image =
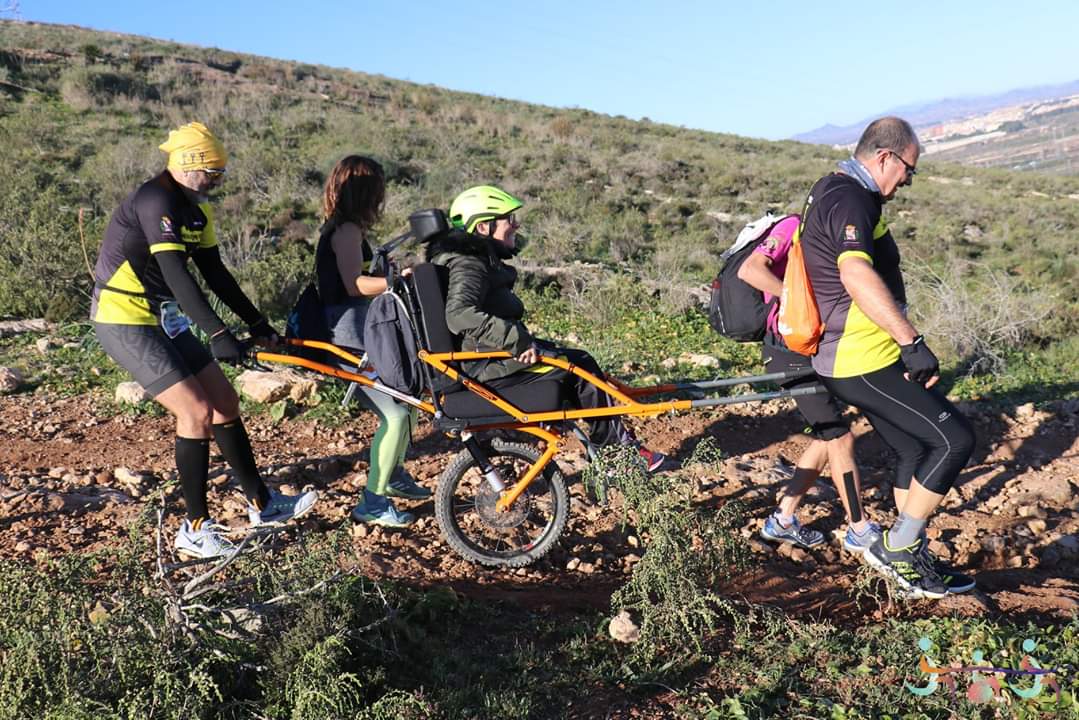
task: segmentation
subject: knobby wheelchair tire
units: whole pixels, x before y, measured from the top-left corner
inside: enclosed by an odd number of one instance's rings
[[[505,567],[525,567],[548,553],[563,533],[568,519],[569,498],[564,479],[554,461],[550,462],[508,511],[499,513],[493,508],[499,494],[492,490],[469,452],[464,449],[442,473],[435,495],[435,514],[441,530],[449,545],[463,557],[486,566]],[[510,486],[542,455],[538,447],[525,443],[512,443],[497,438],[483,445],[490,461],[499,471],[506,485]]]

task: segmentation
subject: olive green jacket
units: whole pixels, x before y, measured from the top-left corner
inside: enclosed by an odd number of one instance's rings
[[[525,311],[523,303],[513,292],[518,272],[497,256],[492,240],[461,231],[454,231],[432,241],[427,250],[428,261],[446,267],[449,272],[446,305],[446,320],[449,330],[461,338],[461,351],[505,350],[516,356],[531,346],[534,338],[522,321]],[[528,367],[514,360],[499,360],[493,359],[464,363],[461,370],[476,380],[487,381],[506,376]]]

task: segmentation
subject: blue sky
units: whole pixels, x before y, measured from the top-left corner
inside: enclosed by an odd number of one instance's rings
[[[210,3],[158,3],[137,0],[19,0],[20,15],[26,20],[73,24],[349,69],[560,107],[576,107],[716,131],[778,140],[828,123],[846,125],[891,108],[943,98],[994,93],[1016,88],[1079,79],[1079,2],[920,1],[905,2],[670,1],[612,2],[601,0],[478,3],[425,0],[309,0],[297,2],[226,0]]]

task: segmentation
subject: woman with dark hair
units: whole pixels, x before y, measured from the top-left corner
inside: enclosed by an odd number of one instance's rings
[[[364,321],[372,298],[386,291],[387,279],[371,274],[371,264],[374,254],[366,236],[381,216],[385,193],[384,173],[380,163],[368,157],[349,155],[335,165],[325,186],[322,205],[323,223],[316,253],[317,283],[333,345],[362,350]],[[361,387],[358,395],[361,405],[377,414],[380,422],[371,444],[369,472],[363,498],[350,514],[354,521],[390,527],[405,527],[414,521],[413,514],[398,511],[390,498],[425,499],[431,496],[431,491],[419,486],[402,465],[416,417],[416,411],[384,394]]]

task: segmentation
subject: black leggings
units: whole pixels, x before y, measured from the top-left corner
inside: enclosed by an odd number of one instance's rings
[[[937,390],[925,388],[904,378],[905,369],[900,361],[888,367],[863,375],[845,378],[820,378],[828,390],[841,400],[860,409],[883,439],[898,455],[895,486],[907,490],[913,476],[925,488],[937,494],[946,494],[973,452],[975,439],[971,426],[964,416]]]
[[[596,386],[581,377],[558,368],[553,368],[544,373],[522,371],[485,383],[495,389],[548,381],[557,379],[562,382],[573,406],[579,409],[589,409],[612,406],[611,398]],[[587,419],[589,439],[596,447],[618,442],[625,444],[634,441],[633,435],[617,416],[603,419]],[[606,375],[592,356],[584,350],[560,347],[548,341],[536,339],[536,345],[545,351],[564,358],[574,365],[602,379],[606,379]]]

